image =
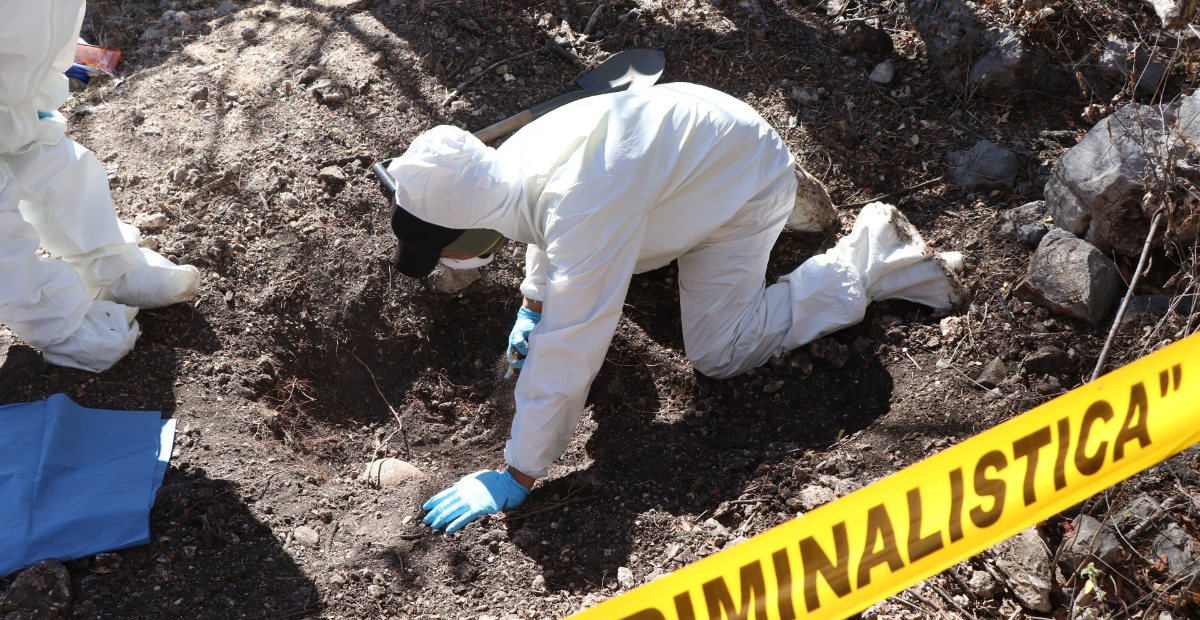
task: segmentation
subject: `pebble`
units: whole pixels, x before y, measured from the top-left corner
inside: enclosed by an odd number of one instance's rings
[[[296,81],[303,85],[307,85],[313,82],[322,75],[322,70],[315,66],[308,66],[296,76]],[[333,85],[331,81],[329,85]]]
[[[547,589],[545,577],[541,575],[536,575],[531,584],[531,591],[538,594],[542,594],[547,592]]]
[[[367,589],[369,595],[375,598],[380,599],[387,595],[387,589],[382,586],[375,584],[371,584]]]
[[[293,539],[297,542],[304,545],[312,547],[318,547],[320,540],[320,536],[318,532],[313,529],[306,526],[302,526],[295,529],[293,533]]]
[[[824,486],[812,485],[804,488],[796,497],[800,508],[806,511],[810,511],[820,506],[831,502],[837,499],[836,495],[832,489]]]
[[[196,101],[209,98],[209,89],[205,86],[199,86],[188,91],[187,97],[189,101]]]
[[[258,34],[257,28],[252,26],[244,28],[241,32],[241,35],[244,40],[251,41],[257,38]]]
[[[318,179],[327,183],[339,185],[344,184],[347,180],[344,172],[338,166],[329,166],[322,168],[318,174]]]
[[[617,571],[617,580],[621,588],[628,590],[633,589],[637,584],[632,570],[627,567],[619,567]]]
[[[895,76],[895,69],[893,64],[889,59],[876,65],[869,76],[870,81],[876,84],[883,85],[887,85],[891,83]]]
[[[481,272],[479,268],[463,269],[450,269],[439,265],[427,280],[431,289],[442,294],[455,294],[465,289],[477,281],[481,279]]]
[[[144,213],[136,215],[132,225],[142,231],[158,231],[164,229],[169,225],[169,221],[166,215],[161,213]]]
[[[769,394],[773,394],[779,391],[784,387],[785,383],[784,381],[774,381],[765,385],[763,389],[764,393]]]
[[[994,563],[1005,577],[1019,602],[1027,608],[1042,612],[1051,612],[1050,594],[1052,575],[1052,569],[1050,552],[1035,527],[1030,527],[993,547]]]
[[[995,357],[985,366],[975,380],[978,384],[986,389],[993,389],[1007,378],[1007,370],[1003,360],[999,357]]]

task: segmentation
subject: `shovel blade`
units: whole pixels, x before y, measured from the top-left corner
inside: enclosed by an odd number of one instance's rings
[[[660,50],[646,49],[631,49],[622,51],[608,58],[595,68],[577,79],[576,83],[584,90],[597,93],[646,87],[656,84],[665,66],[665,55]]]

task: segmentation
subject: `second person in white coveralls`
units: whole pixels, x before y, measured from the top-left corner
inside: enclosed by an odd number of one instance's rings
[[[110,195],[105,169],[92,152],[64,136],[65,120],[56,110],[68,99],[68,82],[63,73],[72,63],[85,7],[84,0],[5,0],[0,10],[0,322],[42,353],[50,363],[97,372],[107,369],[132,349],[140,331],[135,318],[138,308],[157,308],[195,297],[200,273],[192,266],[176,266],[157,253],[139,247],[138,229],[118,221]],[[62,260],[36,256],[39,245]]]
[[[406,276],[427,276],[440,257],[470,258],[447,250],[465,229],[489,229],[527,245],[523,318],[529,331],[527,355],[515,389],[516,413],[504,455],[508,469],[473,473],[426,503],[426,522],[453,532],[483,514],[519,506],[534,483],[564,451],[582,415],[590,385],[598,373],[620,317],[631,276],[677,260],[683,334],[687,356],[698,371],[713,378],[732,377],[831,332],[860,322],[871,300],[901,298],[945,309],[962,302],[964,291],[940,258],[928,252],[919,235],[894,207],[877,203],[864,208],[851,232],[826,253],[813,257],[769,287],[764,280],[769,253],[797,201],[796,161],[778,134],[749,106],[714,89],[679,83],[594,97],[564,106],[520,130],[498,149],[489,148],[465,131],[445,125],[424,133],[387,168],[397,185],[393,227],[400,241],[395,264]]]

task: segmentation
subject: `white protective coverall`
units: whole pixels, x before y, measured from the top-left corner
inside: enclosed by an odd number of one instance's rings
[[[504,457],[513,468],[535,477],[545,477],[547,468],[565,449],[581,417],[587,395],[615,331],[632,274],[655,269],[677,259],[685,352],[697,370],[714,378],[732,377],[830,332],[860,322],[870,300],[898,297],[945,309],[962,301],[962,287],[895,208],[877,203],[865,208],[853,231],[828,252],[812,258],[768,288],[764,280],[769,254],[797,199],[795,160],[780,137],[751,107],[727,95],[698,85],[677,83],[589,98],[553,111],[515,134],[498,149],[488,148],[467,132],[446,125],[426,132],[388,169],[397,182],[399,204],[427,222],[453,228],[489,228],[528,245],[523,295],[543,302],[542,318],[530,336],[529,353],[516,386],[516,413]]]
[[[166,306],[196,296],[200,274],[194,267],[174,265],[158,254],[138,247],[140,233],[134,227],[118,222],[109,192],[106,171],[91,151],[64,137],[65,119],[56,110],[68,99],[68,81],[62,72],[71,65],[85,8],[84,0],[5,0],[0,10],[0,322],[43,353],[49,363],[97,372],[107,369],[132,349],[139,334],[136,309]],[[39,245],[62,260],[35,256]]]

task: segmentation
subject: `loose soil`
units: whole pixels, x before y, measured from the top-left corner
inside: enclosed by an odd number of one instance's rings
[[[835,20],[820,2],[615,1],[600,13],[590,37],[580,36],[598,4],[553,2],[297,0],[283,3],[91,1],[82,36],[125,53],[116,79],[94,83],[70,101],[70,135],[103,158],[120,215],[164,213],[171,224],[145,235],[166,255],[204,271],[200,297],[194,302],[138,315],[144,333],[134,353],[102,375],[52,367],[36,380],[0,389],[0,404],[33,400],[62,392],[89,407],[160,410],[179,421],[176,452],[151,518],[152,544],[119,552],[119,567],[86,558],[68,563],[78,594],[72,618],[559,618],[621,592],[620,567],[641,584],[792,518],[804,509],[797,494],[815,484],[842,496],[1073,388],[1089,375],[1108,328],[1061,318],[1010,297],[1031,251],[997,232],[999,212],[1040,198],[1048,169],[1091,125],[1081,114],[1088,105],[1111,107],[1111,98],[1067,101],[1031,92],[1000,102],[983,101],[939,81],[899,1],[853,3]],[[497,369],[518,304],[523,252],[514,243],[464,292],[443,296],[388,269],[394,241],[371,162],[400,153],[417,134],[440,123],[477,129],[567,90],[576,75],[618,50],[641,46],[663,49],[669,60],[662,81],[690,81],[723,89],[758,109],[841,206],[841,228],[824,235],[784,232],[772,254],[771,279],[831,245],[870,198],[936,178],[947,170],[946,154],[986,138],[1018,153],[1025,168],[1014,190],[976,196],[940,180],[894,200],[936,249],[965,251],[972,307],[960,315],[962,329],[943,335],[940,316],[903,301],[873,304],[863,323],[733,380],[713,381],[695,373],[683,354],[674,266],[634,277],[623,317],[574,442],[524,506],[447,536],[422,526],[420,503],[467,472],[498,466],[512,414],[512,386]],[[1053,59],[1072,64],[1102,49],[1101,34],[1148,40],[1157,26],[1152,11],[1133,2],[1050,3],[1058,12],[1035,22],[1013,2],[983,2],[988,18],[1026,31]],[[840,19],[872,17],[893,36],[897,79],[884,88],[867,80],[879,57],[839,54]],[[1150,316],[1121,330],[1111,368],[1177,337],[1183,322]],[[429,481],[398,489],[375,489],[355,480],[369,461],[386,455],[406,459],[429,473]],[[1112,489],[1097,502],[1140,491],[1196,498],[1197,486],[1158,471]],[[1195,77],[1193,38],[1157,54],[1174,62],[1166,99],[1188,89]],[[1017,370],[1030,353],[1052,346],[1071,360],[1048,376]],[[1181,257],[1159,252],[1145,280],[1144,292],[1158,292],[1179,269]],[[1028,617],[1003,593],[968,605],[982,616]],[[1011,378],[992,392],[971,381],[996,356],[1005,361]],[[1128,601],[1153,592],[1156,579],[1131,559]],[[542,47],[549,36],[569,39],[582,61],[573,65]],[[915,618],[923,615],[893,602],[877,609],[878,617]],[[791,93],[814,88],[817,98],[801,104]],[[1052,538],[1062,536],[1061,519],[1043,526]],[[1057,618],[1071,608],[1059,595]]]

